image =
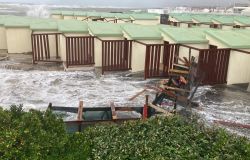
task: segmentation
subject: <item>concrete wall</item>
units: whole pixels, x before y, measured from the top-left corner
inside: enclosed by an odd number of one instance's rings
[[[7,51],[7,43],[6,30],[4,26],[0,26],[0,52],[4,52]]]
[[[99,39],[95,38],[94,42],[95,44],[95,49],[94,47],[95,54],[94,52],[95,56],[95,67],[101,67],[102,65],[102,43]],[[100,39],[105,40],[124,40],[124,37],[99,37]]]
[[[228,68],[227,83],[228,85],[232,84],[245,83],[249,83],[250,81],[250,69],[249,65],[250,59],[250,54],[246,54],[241,52],[233,51],[231,51],[230,56],[229,64]],[[228,48],[227,46],[210,36],[207,35],[207,39],[208,39],[210,44],[218,46],[218,48]],[[250,49],[244,49],[244,50],[249,52],[250,50]]]
[[[31,39],[31,30],[28,28],[6,28],[7,43],[8,53],[25,53],[32,52]]]

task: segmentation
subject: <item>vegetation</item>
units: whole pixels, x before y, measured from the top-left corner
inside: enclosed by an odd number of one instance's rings
[[[4,110],[0,108],[0,159],[75,159],[101,159],[129,159],[133,160],[142,159],[154,159],[158,160],[165,159],[248,159],[250,156],[250,143],[247,139],[234,136],[220,129],[209,129],[200,124],[195,120],[187,120],[181,117],[177,116],[170,118],[155,118],[145,121],[141,121],[127,122],[121,125],[107,125],[97,126],[86,129],[83,133],[67,134],[62,119],[54,115],[49,111],[43,112],[31,110],[30,112],[24,112],[21,107],[12,106],[10,110]]]

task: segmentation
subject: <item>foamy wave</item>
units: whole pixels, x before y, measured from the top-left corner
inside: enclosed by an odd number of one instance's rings
[[[30,9],[26,12],[27,16],[36,17],[48,18],[49,16],[49,12],[46,5],[38,5],[34,6],[30,6],[28,8]]]

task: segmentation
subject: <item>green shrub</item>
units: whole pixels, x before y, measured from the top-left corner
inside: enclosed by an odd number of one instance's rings
[[[79,151],[81,148],[82,155],[87,154],[88,147],[82,145],[88,145],[86,144],[80,145],[76,147],[79,143],[79,139],[80,140],[85,142],[84,137],[81,137],[77,134],[70,135],[66,132],[64,124],[61,118],[57,117],[49,111],[43,112],[32,110],[28,112],[24,112],[22,109],[22,106],[11,106],[9,111],[0,108],[0,159],[61,159],[72,159],[72,157],[79,157]],[[74,146],[74,149],[70,148]]]
[[[224,130],[207,129],[205,128],[195,120],[193,121],[188,121],[183,118],[177,116],[172,118],[156,118],[145,121],[128,122],[120,126],[113,125],[103,126],[99,126],[86,130],[85,133],[90,141],[92,149],[91,153],[92,159],[129,159],[133,160],[138,159],[149,159],[147,160],[156,159],[210,159],[248,159],[250,156],[250,144],[248,140],[244,138],[240,138],[227,134]]]

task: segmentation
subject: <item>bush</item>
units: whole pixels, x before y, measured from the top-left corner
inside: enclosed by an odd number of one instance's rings
[[[177,116],[172,118],[156,118],[145,121],[128,122],[120,126],[113,125],[103,126],[99,126],[86,130],[85,133],[88,138],[91,142],[92,151],[91,152],[92,159],[132,159],[130,160],[139,159],[146,159],[150,160],[155,159],[229,159],[248,159],[250,156],[250,144],[248,140],[244,138],[239,138],[229,134],[222,130],[208,129],[205,128],[195,120],[191,121],[188,121],[183,118]]]
[[[61,118],[57,117],[49,111],[43,112],[32,110],[29,112],[25,112],[22,110],[22,106],[11,106],[9,111],[0,108],[0,159],[62,159],[72,159],[73,156],[78,157],[80,148],[83,155],[87,154],[88,150],[87,144],[83,143],[83,145],[78,146],[80,140],[85,142],[84,137],[80,137],[76,134],[71,135],[67,134],[64,124]]]
[[[61,118],[54,115],[49,111],[43,112],[32,110],[29,112],[24,112],[21,106],[11,106],[10,110],[4,110],[0,107],[0,159],[17,159],[52,160],[59,159],[68,160],[101,159],[128,159],[133,160],[142,159],[149,160],[154,159],[158,160],[169,159],[243,159],[249,159],[250,155],[250,144],[249,140],[231,135],[220,129],[209,129],[200,124],[195,120],[188,120],[178,116],[167,118],[153,118],[146,121],[139,121],[127,122],[121,125],[106,125],[91,127],[87,129],[82,133],[67,134],[64,124]]]

